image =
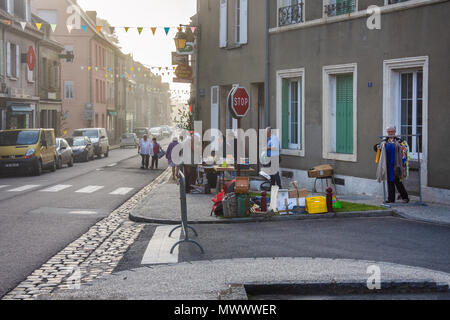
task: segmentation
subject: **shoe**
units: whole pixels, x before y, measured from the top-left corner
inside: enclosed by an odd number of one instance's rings
[[[404,199],[403,202],[404,203],[406,204],[410,202],[410,200],[408,199]]]

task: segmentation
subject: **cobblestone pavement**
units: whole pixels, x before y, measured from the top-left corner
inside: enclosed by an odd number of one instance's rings
[[[102,276],[111,274],[130,246],[136,239],[144,228],[144,224],[139,224],[129,221],[129,213],[140,202],[158,185],[169,179],[172,171],[167,170],[155,180],[108,216],[93,226],[82,236],[70,244],[35,271],[14,289],[4,296],[2,300],[33,300],[44,294],[51,294],[56,288],[65,289],[78,288],[82,284],[86,284]]]

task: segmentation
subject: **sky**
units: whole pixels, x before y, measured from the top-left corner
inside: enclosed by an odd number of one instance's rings
[[[196,12],[196,0],[82,0],[78,0],[79,5],[85,10],[92,10],[97,11],[98,17],[105,19],[109,22],[111,26],[125,27],[177,27],[181,24],[189,24],[191,18]],[[122,28],[116,28],[116,33],[119,39],[122,51],[127,54],[132,52],[134,59],[148,66],[154,66],[171,67],[171,52],[175,51],[175,44],[173,39],[177,31],[176,28],[172,28],[167,37],[162,28],[158,28],[154,37],[151,29],[143,29],[141,36],[136,29],[131,29],[127,32]],[[171,83],[171,90],[188,90],[190,86],[185,84]],[[163,77],[163,82],[171,82],[172,78],[167,76]]]

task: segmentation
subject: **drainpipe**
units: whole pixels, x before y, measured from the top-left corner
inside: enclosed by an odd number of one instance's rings
[[[270,12],[270,0],[266,0],[266,45],[265,72],[265,117],[266,127],[270,126],[270,120],[269,97],[270,99],[269,90],[269,81],[270,73],[269,69],[270,65],[270,49],[269,42]]]

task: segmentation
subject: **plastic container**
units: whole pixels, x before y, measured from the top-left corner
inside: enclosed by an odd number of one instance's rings
[[[317,214],[328,213],[327,205],[325,197],[312,197],[310,198],[306,198],[306,212],[309,214]]]

